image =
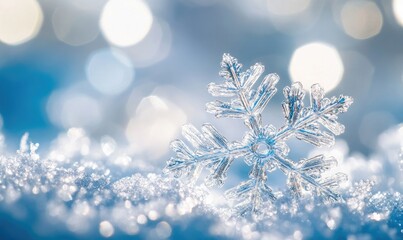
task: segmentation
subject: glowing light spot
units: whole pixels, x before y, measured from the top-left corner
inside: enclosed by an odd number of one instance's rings
[[[99,33],[98,22],[98,17],[96,13],[88,9],[81,9],[76,7],[72,4],[65,4],[62,6],[57,8],[54,12],[52,16],[52,26],[57,38],[61,41],[73,46],[80,46],[95,40]]]
[[[39,194],[40,190],[38,186],[34,186],[32,189],[32,193],[35,195]]]
[[[308,8],[311,2],[311,0],[267,0],[267,6],[269,13],[273,14],[278,15],[284,16],[297,14],[302,12]]]
[[[298,81],[302,83],[305,89],[310,89],[311,85],[318,83],[327,91],[330,91],[338,85],[343,77],[344,69],[343,63],[337,50],[331,46],[323,43],[315,42],[299,47],[293,54],[289,67],[289,72],[294,82]]]
[[[167,143],[176,136],[181,125],[185,123],[187,118],[184,112],[180,108],[166,100],[153,95],[143,98],[137,108],[135,116],[130,121],[126,129],[126,134],[127,138],[138,150],[147,154],[151,158],[157,159],[168,150],[169,146]]]
[[[108,221],[102,221],[99,226],[99,230],[100,234],[104,237],[111,237],[114,233],[114,228],[112,224]]]
[[[296,240],[302,240],[303,239],[303,235],[301,231],[297,230],[293,233],[293,238]]]
[[[148,221],[146,216],[142,214],[140,214],[137,218],[137,223],[140,224],[146,224],[147,222]]]
[[[356,39],[367,39],[372,37],[378,34],[381,30],[383,23],[383,19],[382,14],[380,10],[377,5],[373,2],[361,0],[355,1],[348,1],[343,7],[341,11],[341,20],[344,31],[350,36]]]
[[[118,50],[104,49],[93,54],[89,59],[86,69],[87,77],[92,86],[100,92],[109,95],[116,95],[121,93],[128,88],[133,80],[134,76],[134,71],[131,64],[129,59],[122,53]]]
[[[100,24],[101,30],[106,39],[111,43],[118,46],[124,47],[136,44],[142,40],[147,34],[151,28],[153,20],[152,14],[147,4],[140,0],[110,0],[105,6],[101,14]]]
[[[154,221],[158,219],[159,217],[159,215],[157,211],[153,210],[151,210],[150,212],[149,210],[148,217],[151,221]]]
[[[42,10],[40,6],[36,0],[0,0],[0,41],[10,45],[16,45],[21,44],[28,41],[37,35],[38,32],[41,27],[43,20],[43,15]]]
[[[399,25],[403,26],[403,1],[401,0],[393,0],[392,6],[393,10],[393,13],[396,20]]]
[[[117,146],[117,145],[116,141],[112,138],[108,136],[103,136],[101,139],[101,147],[103,152],[106,156],[110,156],[115,150]]]
[[[155,230],[156,232],[156,233],[160,239],[165,239],[170,237],[172,232],[171,226],[167,223],[167,222],[163,221],[159,223],[158,223]]]
[[[334,230],[336,226],[335,220],[334,219],[330,219],[326,222],[326,226],[327,225],[329,229]]]
[[[388,218],[389,216],[389,212],[387,211],[384,213],[379,213],[375,212],[368,215],[368,218],[375,221],[380,221]]]
[[[170,203],[166,206],[165,210],[165,214],[170,217],[171,217],[175,216],[176,212],[175,207],[172,203]]]
[[[127,199],[124,203],[125,208],[130,209],[132,207],[132,203],[128,200]]]

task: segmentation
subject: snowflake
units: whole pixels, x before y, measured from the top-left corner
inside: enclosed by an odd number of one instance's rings
[[[247,214],[260,215],[267,207],[266,203],[275,202],[277,195],[267,183],[267,174],[277,169],[281,170],[287,177],[287,185],[293,197],[298,198],[306,192],[310,192],[319,196],[326,200],[337,201],[342,197],[335,192],[341,181],[347,180],[346,174],[340,173],[327,177],[323,173],[338,164],[334,158],[320,155],[311,158],[294,161],[287,158],[289,148],[286,143],[287,139],[294,137],[317,146],[330,146],[334,144],[334,135],[338,135],[344,132],[344,126],[337,121],[338,114],[346,111],[354,100],[350,97],[344,96],[324,98],[324,89],[317,84],[311,86],[310,99],[310,107],[305,107],[303,102],[305,94],[301,83],[297,82],[284,88],[283,92],[285,97],[282,107],[286,122],[284,126],[278,129],[271,125],[263,125],[261,115],[269,101],[277,91],[275,86],[279,80],[279,76],[275,74],[267,74],[256,90],[252,88],[264,71],[264,66],[258,63],[242,73],[242,66],[235,58],[228,54],[224,54],[219,75],[225,79],[223,84],[210,83],[207,90],[215,97],[232,97],[231,102],[217,101],[207,103],[207,111],[214,114],[218,118],[224,117],[242,119],[248,129],[242,141],[229,142],[209,123],[203,125],[200,132],[192,125],[184,125],[182,132],[183,136],[188,140],[195,149],[194,151],[181,140],[176,140],[171,143],[171,148],[176,152],[176,156],[171,158],[164,169],[165,173],[173,173],[175,177],[188,176],[193,182],[197,180],[203,168],[208,168],[210,172],[205,180],[207,186],[222,186],[226,178],[227,172],[235,159],[243,158],[246,164],[251,167],[248,180],[231,189],[227,190],[225,196],[236,203],[235,210],[241,217]],[[319,126],[325,127],[323,131]]]

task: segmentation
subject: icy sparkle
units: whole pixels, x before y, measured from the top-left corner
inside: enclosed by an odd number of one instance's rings
[[[334,136],[344,132],[344,126],[336,121],[339,113],[346,112],[353,101],[352,97],[344,96],[324,98],[324,89],[317,84],[311,86],[310,106],[305,108],[303,102],[305,94],[301,83],[297,82],[283,89],[285,98],[282,107],[286,122],[284,126],[278,129],[271,125],[263,125],[261,115],[267,104],[277,91],[276,86],[280,76],[272,73],[267,75],[256,89],[252,88],[264,71],[264,66],[258,63],[242,73],[242,66],[237,59],[228,54],[224,54],[219,75],[225,80],[223,84],[210,83],[208,87],[209,93],[216,97],[231,97],[230,102],[218,101],[207,103],[207,111],[214,114],[218,118],[235,118],[243,120],[248,129],[242,141],[230,142],[223,136],[209,123],[203,125],[200,132],[192,125],[184,125],[182,135],[192,144],[194,151],[180,139],[172,142],[171,147],[176,152],[176,156],[171,158],[164,169],[166,173],[173,173],[176,177],[189,176],[193,182],[197,180],[203,168],[209,169],[210,173],[204,181],[207,186],[222,186],[227,176],[227,172],[235,159],[243,158],[246,164],[251,167],[248,180],[229,190],[225,194],[228,199],[236,202],[235,211],[241,216],[251,213],[258,215],[262,213],[266,203],[276,201],[276,195],[267,183],[267,174],[277,169],[281,170],[287,177],[287,184],[293,197],[301,197],[305,191],[310,191],[326,200],[337,201],[341,198],[336,190],[340,182],[348,179],[344,173],[338,173],[329,177],[324,176],[324,172],[337,165],[337,161],[332,157],[327,157],[320,155],[307,159],[296,161],[287,158],[289,150],[285,140],[294,137],[317,146],[328,146],[334,144]]]

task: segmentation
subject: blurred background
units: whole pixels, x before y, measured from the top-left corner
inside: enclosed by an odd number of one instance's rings
[[[211,223],[212,215],[206,211],[196,212],[192,221],[192,209],[196,204],[191,197],[176,196],[177,185],[162,183],[156,177],[172,154],[169,150],[169,142],[180,136],[180,127],[187,122],[199,127],[209,121],[229,140],[241,140],[246,128],[241,120],[217,119],[205,112],[205,103],[215,100],[207,91],[207,83],[223,81],[218,75],[222,53],[231,53],[247,68],[257,62],[264,63],[267,73],[276,72],[282,77],[277,86],[279,90],[263,113],[263,121],[280,128],[285,122],[280,106],[284,98],[281,89],[298,80],[308,89],[312,83],[321,83],[329,97],[342,94],[352,96],[355,102],[339,121],[346,125],[346,132],[337,139],[335,147],[318,150],[308,144],[290,139],[291,159],[306,157],[319,152],[335,156],[339,161],[340,171],[347,173],[351,182],[369,178],[381,184],[377,190],[401,192],[402,177],[397,165],[403,170],[403,158],[398,158],[399,149],[403,154],[403,118],[403,0],[247,0],[169,0],[0,0],[0,152],[6,136],[6,149],[15,152],[24,134],[19,153],[13,157],[0,156],[0,203],[0,239],[75,239],[74,235],[91,230],[90,234],[76,238],[112,237],[123,239],[114,229],[150,239],[198,237],[202,239],[216,239],[218,234],[231,237],[235,228]],[[346,213],[339,227],[340,213],[330,218],[318,207],[320,218],[304,227],[309,221],[280,220],[263,231],[273,231],[267,239],[275,239],[277,229],[283,235],[277,235],[277,239],[303,238],[303,236],[345,238],[355,231],[371,234],[367,237],[349,239],[386,239],[380,232],[389,230],[382,220],[401,233],[401,214],[390,215],[389,207],[377,212],[369,207],[367,219],[376,221],[360,225],[363,218]],[[250,169],[241,161],[236,161],[230,171],[228,180],[221,190],[214,189],[209,197],[213,203],[224,204],[223,191],[245,179]],[[284,190],[286,179],[279,170],[268,177],[275,190]],[[59,164],[59,177],[42,186],[40,182],[55,164]],[[242,237],[251,239],[252,233],[248,225],[242,226]],[[32,144],[29,154],[26,131],[31,141],[40,143],[39,156],[35,151],[37,146]],[[141,197],[120,205],[125,193]],[[89,195],[74,195],[78,187],[87,191]],[[58,225],[65,221],[69,234]],[[365,202],[364,194],[359,193],[358,201]],[[116,181],[122,189],[112,189]],[[28,197],[20,197],[18,188]],[[178,215],[171,209],[177,204]],[[254,235],[257,240],[265,235]],[[161,185],[167,188],[161,193]],[[109,205],[115,199],[117,204]]]
[[[403,121],[403,0],[383,1],[351,0],[322,1],[318,0],[230,0],[226,1],[208,0],[143,1],[138,0],[0,0],[0,108],[2,131],[6,135],[8,147],[15,149],[23,133],[29,132],[32,140],[46,147],[60,132],[73,127],[82,127],[93,137],[129,146],[131,154],[150,160],[162,167],[169,154],[168,146],[170,141],[179,136],[180,126],[189,121],[198,127],[204,122],[212,122],[231,140],[238,140],[246,129],[240,121],[218,120],[205,112],[205,103],[214,100],[207,92],[206,84],[213,81],[221,81],[218,74],[222,53],[227,52],[235,56],[247,67],[261,61],[266,67],[266,73],[277,72],[280,76],[279,90],[294,81],[301,81],[306,88],[317,81],[325,88],[328,96],[343,94],[351,96],[356,100],[349,112],[343,115],[341,120],[346,126],[346,133],[342,136],[348,143],[350,150],[369,154],[377,145],[379,133]],[[283,122],[280,104],[283,98],[280,90],[264,113],[264,121],[280,127]]]

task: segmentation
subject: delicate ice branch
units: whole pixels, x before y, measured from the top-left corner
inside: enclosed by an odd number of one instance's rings
[[[211,173],[206,180],[206,184],[210,186],[216,185],[221,186],[226,178],[227,172],[234,158],[245,154],[247,148],[236,143],[229,144],[225,137],[224,137],[210,124],[204,124],[201,129],[201,133],[192,125],[187,125],[183,127],[183,136],[192,144],[196,151],[192,151],[182,140],[176,140],[171,143],[171,148],[178,154],[170,159],[164,171],[167,173],[174,172],[176,176],[186,175],[191,176],[194,181],[199,177],[199,174],[203,167],[206,167],[212,169]]]

